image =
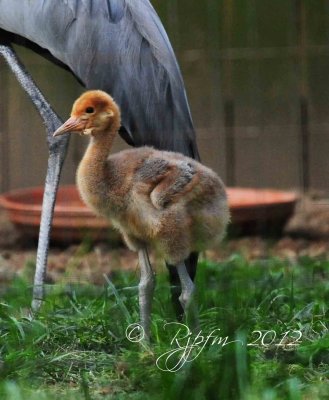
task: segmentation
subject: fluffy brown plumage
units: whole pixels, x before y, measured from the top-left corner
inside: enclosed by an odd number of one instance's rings
[[[109,95],[101,91],[86,91],[74,104],[70,118],[55,132],[55,136],[68,132],[75,132],[90,136],[90,142],[77,171],[77,183],[81,196],[85,203],[97,213],[111,220],[112,224],[120,230],[129,248],[137,252],[151,245],[158,248],[167,262],[174,265],[181,265],[191,252],[203,250],[216,243],[222,238],[229,219],[228,205],[224,185],[215,172],[196,161],[177,153],[156,150],[149,147],[142,147],[123,151],[109,156],[110,149],[120,126],[120,112],[117,105]]]

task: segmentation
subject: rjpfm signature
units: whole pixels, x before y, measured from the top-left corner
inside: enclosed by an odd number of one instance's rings
[[[190,363],[198,357],[207,346],[219,346],[223,348],[228,345],[237,343],[243,346],[258,347],[267,347],[274,346],[286,349],[295,347],[301,343],[302,333],[300,330],[289,330],[279,335],[273,330],[262,331],[257,329],[251,333],[253,340],[246,343],[238,339],[232,340],[227,336],[220,336],[220,328],[213,329],[210,333],[206,334],[201,330],[196,334],[191,331],[187,325],[178,322],[164,323],[164,329],[170,326],[175,329],[174,335],[170,343],[171,349],[160,355],[156,360],[156,365],[160,370],[170,372],[175,372],[181,369],[186,363]],[[128,340],[135,343],[143,340],[145,336],[143,329],[140,324],[130,324],[126,330],[126,336]]]

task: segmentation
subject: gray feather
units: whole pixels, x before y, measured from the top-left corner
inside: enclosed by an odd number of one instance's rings
[[[118,103],[122,111],[123,136],[131,143],[137,146],[150,145],[160,149],[179,151],[192,157],[198,158],[194,130],[181,74],[171,45],[164,29],[156,13],[148,0],[0,0],[0,27],[6,30],[27,38],[50,51],[52,55],[68,66],[87,88],[103,89],[112,95]]]

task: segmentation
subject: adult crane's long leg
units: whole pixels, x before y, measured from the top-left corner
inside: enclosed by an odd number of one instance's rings
[[[38,245],[32,304],[32,308],[35,312],[40,308],[44,295],[44,280],[46,272],[49,244],[50,232],[52,224],[53,213],[60,176],[62,166],[65,158],[68,145],[69,136],[67,135],[54,139],[51,134],[63,123],[46,100],[23,65],[17,57],[13,49],[7,45],[0,45],[0,53],[5,59],[21,86],[28,95],[42,118],[47,130],[47,141],[49,150],[49,154],[45,188],[43,202]]]

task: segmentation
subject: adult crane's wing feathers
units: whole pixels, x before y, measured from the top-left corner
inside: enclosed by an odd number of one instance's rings
[[[118,23],[124,16],[125,9],[125,5],[123,1],[121,0],[106,0],[106,2],[108,10],[108,17],[110,21],[114,23]]]
[[[172,48],[161,22],[148,0],[33,0],[0,0],[0,27],[6,30],[27,38],[50,51],[52,55],[67,65],[86,87],[102,89],[110,93],[118,103],[122,111],[123,136],[131,145],[151,145],[157,148],[178,151],[190,156],[198,158],[193,125],[182,79]]]

